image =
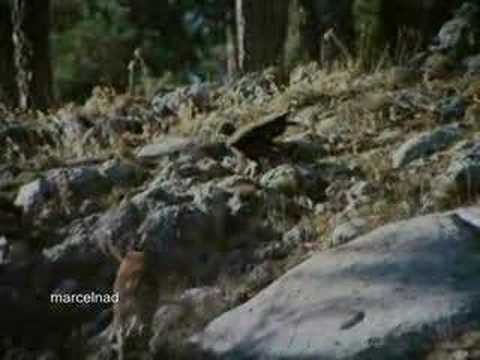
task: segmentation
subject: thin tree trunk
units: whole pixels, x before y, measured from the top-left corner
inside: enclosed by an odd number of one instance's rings
[[[292,69],[297,64],[306,62],[319,56],[318,39],[315,38],[315,25],[313,21],[313,10],[311,5],[311,1],[293,0],[288,0],[289,5],[287,29],[284,50],[284,54],[283,65],[286,72]]]
[[[16,71],[16,80],[18,95],[18,107],[23,110],[28,109],[32,102],[32,70],[33,50],[31,42],[28,38],[26,30],[27,23],[26,16],[27,0],[16,0],[13,2],[12,15],[13,32],[12,36],[14,45],[14,55]]]
[[[256,71],[272,65],[278,66],[282,74],[286,76],[295,65],[314,59],[318,56],[318,39],[316,39],[313,8],[310,0],[236,0],[236,10],[238,49],[238,64],[241,72]]]
[[[18,107],[25,110],[31,107],[38,109],[45,109],[52,103],[52,75],[50,55],[50,44],[49,40],[50,28],[50,0],[41,1],[15,0],[13,2],[12,14],[14,55],[16,71],[16,80],[18,95]]]
[[[48,108],[53,102],[53,78],[51,56],[50,36],[51,18],[51,5],[50,0],[37,1],[30,1],[32,5],[28,20],[31,25],[29,29],[33,45],[34,56],[33,67],[33,76],[34,102],[33,104],[35,108],[44,109]]]
[[[13,105],[16,94],[15,76],[13,54],[12,30],[11,13],[11,8],[7,2],[0,2],[0,102],[6,103],[8,105]]]
[[[231,14],[226,15],[226,24],[225,28],[226,36],[226,42],[227,64],[227,76],[231,79],[237,73],[238,69],[238,59],[237,48],[235,27],[233,22],[231,18]]]

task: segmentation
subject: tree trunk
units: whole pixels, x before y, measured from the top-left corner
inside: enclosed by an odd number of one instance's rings
[[[227,75],[230,80],[233,76],[238,72],[238,59],[237,44],[236,40],[237,38],[233,18],[230,11],[225,18],[225,30],[226,44],[227,66]]]
[[[12,29],[11,16],[11,8],[7,2],[0,2],[0,102],[6,103],[8,105],[13,105],[16,95],[15,76],[13,54]]]
[[[287,25],[287,30],[284,48],[283,61],[284,70],[289,71],[296,65],[300,63],[305,63],[319,56],[319,50],[318,46],[319,42],[316,38],[313,13],[313,9],[311,5],[311,1],[293,0],[288,0],[289,5]]]
[[[244,72],[261,70],[263,68],[270,65],[277,65],[281,63],[284,43],[286,34],[286,26],[288,19],[288,9],[289,1],[267,0],[236,0],[236,13],[238,45],[238,62],[240,71]]]
[[[14,53],[16,72],[16,79],[18,95],[18,107],[24,110],[30,108],[41,109],[45,109],[52,103],[52,75],[50,53],[50,44],[49,40],[50,30],[50,0],[39,1],[19,0],[14,0],[12,11]]]
[[[318,58],[318,39],[316,39],[312,2],[308,0],[236,0],[237,39],[238,39],[237,53],[239,70],[242,72],[257,71],[272,65],[278,66],[285,76],[296,64]]]

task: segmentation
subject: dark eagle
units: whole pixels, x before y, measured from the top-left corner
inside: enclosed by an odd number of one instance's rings
[[[288,126],[298,126],[299,124],[288,120],[290,112],[286,111],[284,112],[270,115],[255,123],[246,125],[237,130],[227,141],[227,145],[240,151],[248,157],[256,157],[262,154],[266,154],[275,148],[274,140],[285,132]]]

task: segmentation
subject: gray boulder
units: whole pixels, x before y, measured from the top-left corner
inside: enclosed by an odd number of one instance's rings
[[[133,203],[125,203],[116,208],[111,209],[99,218],[92,230],[92,238],[98,247],[106,254],[116,256],[124,254],[127,251],[139,246],[139,241],[136,231],[141,224],[143,219],[143,214]]]
[[[270,170],[264,174],[260,180],[260,185],[266,189],[272,191],[288,195],[294,195],[305,194],[313,200],[318,201],[325,199],[325,191],[330,183],[326,179],[328,175],[326,169],[322,166],[309,166],[284,164]]]
[[[53,263],[60,262],[74,264],[74,263],[79,264],[79,263],[88,264],[95,263],[95,259],[103,258],[98,248],[92,240],[91,236],[91,232],[95,223],[98,219],[96,215],[77,220],[70,224],[66,230],[66,235],[63,241],[59,244],[50,247],[43,250],[43,254],[47,260]]]
[[[480,24],[478,20],[480,13],[480,7],[475,2],[466,2],[456,11],[454,18],[449,21],[442,26],[437,36],[438,44],[432,48],[435,50],[449,53],[452,57],[460,58],[471,54],[479,48],[480,34]]]
[[[145,171],[140,167],[124,161],[117,159],[113,159],[106,162],[101,166],[99,170],[101,175],[109,181],[110,183],[121,186],[135,185],[137,183],[143,178],[145,177]]]
[[[461,138],[462,132],[458,124],[453,124],[438,128],[432,131],[424,132],[402,144],[398,150],[394,152],[392,159],[394,168],[400,168],[419,158],[424,157],[441,150],[453,144]]]
[[[480,208],[469,208],[461,211],[430,215],[384,226],[340,248],[320,253],[291,270],[246,303],[224,314],[209,324],[203,332],[191,338],[191,342],[225,359],[400,359],[417,358],[418,352],[433,339],[437,339],[449,331],[459,330],[477,320],[480,314],[478,281],[480,268],[477,246],[480,218]]]
[[[185,185],[183,181],[174,181],[159,177],[153,181],[148,185],[147,189],[139,193],[132,197],[131,202],[144,212],[150,212],[150,210],[158,208],[160,206],[173,204],[185,201],[182,197],[176,197],[177,193],[181,193],[188,190],[188,184]],[[187,200],[191,200],[190,196]]]
[[[23,208],[25,213],[30,213],[41,206],[53,193],[53,189],[50,183],[43,178],[41,178],[22,186],[16,198],[15,203],[16,206]]]
[[[147,247],[154,252],[164,254],[170,257],[179,245],[177,241],[177,226],[181,221],[183,213],[181,207],[174,205],[162,207],[156,211],[148,215],[138,231],[142,238],[142,243],[146,244]]]
[[[208,105],[210,100],[211,85],[207,84],[193,84],[193,85],[177,89],[173,91],[165,93],[160,93],[154,96],[152,100],[152,105],[155,112],[162,116],[167,115],[178,114],[182,107],[191,104],[204,110]]]
[[[46,180],[58,191],[63,191],[62,187],[67,187],[72,194],[83,198],[100,194],[110,191],[112,183],[108,179],[104,177],[96,167],[92,166],[84,166],[65,169],[56,169],[48,171],[46,175]]]
[[[219,221],[213,217],[202,212],[190,204],[165,206],[148,215],[138,230],[137,236],[140,240],[142,248],[150,254],[159,272],[163,272],[177,276],[198,281],[209,279],[217,275],[213,268],[218,251],[225,249],[229,240],[226,235],[225,224]]]
[[[47,172],[44,176],[29,183],[21,187],[15,201],[16,205],[23,208],[27,214],[42,207],[46,201],[58,195],[63,191],[68,191],[69,195],[73,195],[79,199],[83,199],[110,191],[112,184],[96,167],[82,166],[84,167],[54,169]]]

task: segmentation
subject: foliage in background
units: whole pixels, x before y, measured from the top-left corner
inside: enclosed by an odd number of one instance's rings
[[[54,5],[52,44],[57,96],[61,100],[74,100],[83,99],[91,94],[91,89],[97,85],[108,85],[123,91],[127,87],[128,78],[127,67],[135,48],[141,47],[152,76],[158,78],[168,72],[173,73],[176,82],[182,82],[216,78],[223,74],[224,25],[226,9],[232,6],[232,0],[213,1],[175,0],[163,1],[149,0],[55,0]]]

